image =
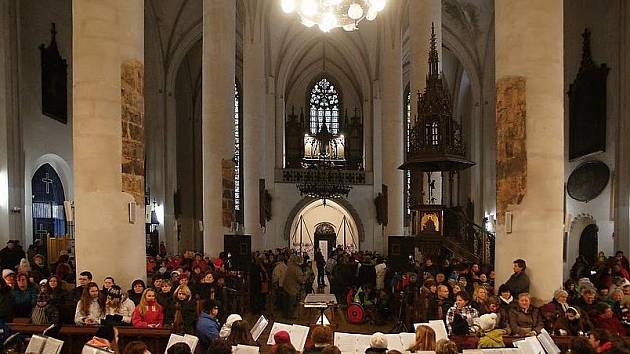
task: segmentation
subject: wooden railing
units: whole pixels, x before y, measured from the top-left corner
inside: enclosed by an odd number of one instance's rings
[[[445,222],[445,236],[446,240],[452,242],[457,250],[452,251],[463,251],[467,257],[469,261],[479,262],[483,264],[493,265],[495,254],[495,235],[468,218],[462,211],[454,208],[446,208],[444,216]]]

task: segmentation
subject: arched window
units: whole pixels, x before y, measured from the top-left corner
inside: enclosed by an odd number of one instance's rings
[[[55,169],[49,164],[44,164],[35,172],[31,180],[32,196],[33,240],[41,239],[44,246],[47,242],[46,236],[49,232],[53,237],[66,234],[64,205],[65,195],[62,183]]]
[[[242,223],[243,219],[242,214],[242,154],[241,148],[242,146],[242,109],[239,85],[238,81],[235,80],[234,97],[234,160],[235,164],[234,183],[234,201],[235,217],[237,222]]]
[[[323,124],[326,123],[328,130],[333,134],[338,134],[339,128],[340,96],[334,84],[328,78],[322,78],[314,84],[310,92],[309,104],[310,106],[310,134],[315,135]]]

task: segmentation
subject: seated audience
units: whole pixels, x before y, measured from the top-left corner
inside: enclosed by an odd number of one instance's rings
[[[169,315],[164,318],[168,318],[165,322],[167,324],[172,324],[174,333],[187,333],[191,334],[194,333],[195,322],[197,318],[196,309],[196,303],[192,301],[192,294],[187,285],[180,285],[175,292],[173,308],[166,309],[166,311]],[[168,316],[172,316],[169,319]]]
[[[108,291],[105,306],[105,315],[107,319],[117,324],[128,325],[132,324],[132,316],[136,306],[134,304],[131,300],[126,297],[121,288],[117,285],[112,285]]]
[[[370,341],[370,347],[364,352],[367,354],[379,354],[387,352],[388,341],[384,334],[380,332],[375,332],[377,333],[372,334]]]
[[[602,302],[597,305],[598,311],[597,315],[592,320],[595,327],[598,328],[606,329],[610,334],[620,336],[626,336],[626,331],[619,319],[615,317],[610,305]]]
[[[14,315],[17,317],[28,317],[30,316],[37,297],[37,290],[35,286],[29,282],[28,275],[24,273],[19,273],[17,277],[17,286],[12,289],[12,293],[14,301]]]
[[[590,287],[586,286],[581,288],[581,296],[579,300],[575,304],[578,308],[582,310],[587,314],[589,318],[596,318],[597,314],[596,291]]]
[[[47,279],[40,280],[40,291],[37,296],[35,305],[32,312],[30,316],[32,324],[55,324],[59,323],[60,319],[59,314],[59,310],[50,300],[50,289],[47,284]]]
[[[223,339],[227,338],[230,335],[231,331],[231,327],[233,323],[237,321],[242,320],[241,316],[237,314],[231,314],[227,317],[226,321],[221,328],[220,332],[219,333],[219,337]]]
[[[457,354],[459,353],[457,345],[454,342],[447,339],[441,339],[436,343],[435,350],[436,354]]]
[[[180,342],[181,343],[176,343],[170,347],[169,348],[166,353],[167,354],[192,354],[190,346],[188,344]]]
[[[200,314],[196,326],[196,332],[199,339],[199,344],[204,351],[213,340],[219,339],[219,330],[221,327],[217,318],[219,311],[217,303],[213,300],[207,300],[204,305],[204,310]]]
[[[331,331],[326,326],[316,325],[312,330],[311,336],[313,343],[313,347],[304,350],[302,354],[314,354],[323,353],[323,351],[327,346],[331,345],[333,341],[333,337]]]
[[[94,336],[85,344],[95,347],[116,353],[118,353],[118,330],[114,327],[110,325],[106,325],[98,328]]]
[[[581,315],[577,309],[573,307],[569,307],[562,316],[557,319],[554,325],[554,334],[558,335],[567,336],[580,336],[584,335],[589,332],[592,328],[590,322]]]
[[[462,291],[457,294],[455,303],[456,304],[449,309],[446,317],[446,321],[449,334],[460,335],[467,335],[470,331],[470,327],[474,324],[474,319],[478,317],[478,311],[470,306],[470,297],[466,291]]]
[[[130,291],[129,289],[128,292],[128,297],[134,304],[136,306],[140,303],[142,296],[143,293],[146,287],[144,281],[140,279],[137,279],[132,282]]]
[[[415,343],[407,350],[411,352],[426,351],[434,351],[436,344],[436,336],[434,330],[430,327],[423,325],[421,325],[416,328],[415,337]]]
[[[144,292],[139,305],[135,309],[132,315],[132,323],[134,327],[143,328],[158,328],[163,326],[164,315],[162,306],[157,302],[155,292],[151,289],[146,289]]]
[[[288,345],[295,350],[293,347],[291,342],[289,333],[286,331],[282,330],[277,332],[274,335],[274,343],[275,343],[272,347],[272,353],[277,353],[278,347],[285,345]]]
[[[123,354],[149,354],[148,348],[147,347],[145,343],[141,341],[131,341],[126,345],[124,349]]]
[[[85,287],[81,298],[77,304],[74,319],[76,325],[84,325],[95,326],[99,324],[101,319],[105,317],[105,306],[104,302],[100,296],[98,285],[96,283],[90,282]],[[50,279],[49,284],[50,286]]]
[[[518,297],[518,304],[510,309],[508,313],[509,319],[509,327],[512,335],[527,336],[535,335],[539,334],[544,327],[544,324],[539,309],[531,305],[531,300],[528,293],[521,293]]]
[[[605,329],[600,328],[596,328],[589,333],[589,341],[596,353],[604,353],[608,352],[612,349],[613,345],[610,338],[610,333]]]
[[[245,320],[240,320],[233,323],[230,334],[226,339],[229,344],[233,346],[239,345],[257,346],[257,344],[254,340],[250,332],[251,329],[248,322]]]

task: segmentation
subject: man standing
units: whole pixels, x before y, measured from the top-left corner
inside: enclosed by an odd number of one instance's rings
[[[315,256],[314,254],[317,270],[317,275],[318,287],[321,288],[325,287],[325,268],[326,262],[322,252],[319,248],[316,248],[315,251]]]
[[[526,262],[522,259],[516,259],[513,263],[513,269],[514,273],[510,277],[505,284],[508,288],[513,296],[517,296],[522,293],[528,293],[529,289],[530,281],[528,277],[525,273],[526,266]]]

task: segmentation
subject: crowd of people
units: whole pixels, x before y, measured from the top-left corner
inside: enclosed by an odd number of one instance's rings
[[[514,260],[512,277],[499,283],[493,269],[485,265],[465,262],[456,258],[448,259],[388,260],[372,251],[348,251],[339,247],[328,253],[315,248],[311,254],[286,248],[254,252],[249,260],[236,260],[227,252],[213,258],[188,251],[178,256],[157,255],[147,257],[148,285],[141,279],[134,280],[128,287],[109,276],[98,284],[87,269],[79,273],[74,284],[75,270],[68,253],[62,252],[56,262],[48,265],[37,242],[25,252],[17,241],[10,241],[0,252],[0,263],[3,268],[0,283],[0,321],[10,322],[16,317],[29,317],[34,324],[71,324],[104,328],[123,326],[143,328],[170,328],[174,333],[198,335],[203,350],[226,344],[257,345],[250,333],[250,324],[240,315],[226,311],[224,297],[232,279],[238,278],[248,286],[250,313],[257,314],[279,313],[287,319],[296,318],[297,304],[304,296],[328,285],[342,306],[358,304],[365,310],[365,321],[377,325],[399,322],[406,328],[431,320],[443,320],[450,335],[488,334],[478,323],[484,315],[494,314],[493,333],[526,336],[539,334],[543,329],[554,335],[585,336],[589,334],[605,339],[625,336],[630,324],[630,272],[627,258],[620,251],[613,257],[600,256],[595,264],[589,264],[581,256],[572,268],[570,279],[554,293],[552,302],[535,307],[530,296],[526,260]],[[328,340],[321,339],[314,352],[335,352]],[[277,352],[287,352],[290,343],[283,343],[282,333],[277,341]],[[108,332],[99,334],[107,338],[94,339],[94,344],[110,342]],[[376,335],[374,353],[383,349]],[[426,337],[425,333],[416,332],[416,338]],[[421,350],[418,343],[413,350]]]

